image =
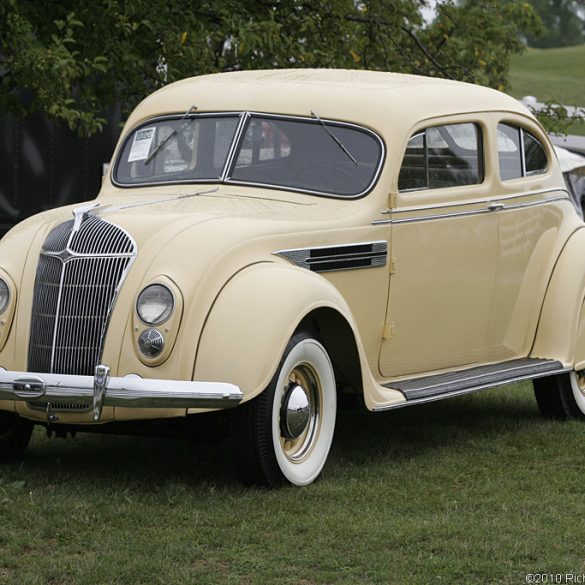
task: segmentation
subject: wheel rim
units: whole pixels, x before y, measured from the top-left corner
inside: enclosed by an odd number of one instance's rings
[[[585,415],[585,371],[581,370],[578,372],[573,371],[570,375],[571,386],[576,404],[580,411]]]
[[[280,410],[280,442],[283,454],[290,462],[297,463],[303,460],[311,451],[317,440],[319,432],[321,418],[322,388],[317,374],[314,368],[306,362],[295,366],[288,374]]]

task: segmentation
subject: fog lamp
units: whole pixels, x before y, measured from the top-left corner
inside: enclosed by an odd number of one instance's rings
[[[163,335],[157,329],[149,328],[141,333],[138,339],[139,348],[143,355],[149,358],[156,358],[162,353],[165,344]]]

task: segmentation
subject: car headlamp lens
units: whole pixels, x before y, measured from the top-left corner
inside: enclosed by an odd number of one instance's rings
[[[138,298],[136,307],[138,315],[143,322],[149,325],[157,325],[165,322],[170,316],[174,307],[174,299],[172,293],[166,286],[159,284],[154,284],[146,287],[140,294]]]
[[[10,293],[9,288],[6,282],[2,279],[0,279],[0,314],[4,312],[8,306],[10,299]]]

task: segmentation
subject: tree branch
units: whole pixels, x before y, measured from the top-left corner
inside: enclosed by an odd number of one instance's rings
[[[399,28],[411,38],[423,55],[442,73],[449,79],[453,79],[453,78],[444,67],[430,52],[426,47],[409,28],[403,25]],[[392,23],[378,19],[357,17],[348,15],[344,18],[347,20],[364,24],[371,24],[382,26],[391,27],[395,26]]]

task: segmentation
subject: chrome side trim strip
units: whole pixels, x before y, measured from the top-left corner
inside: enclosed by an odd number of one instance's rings
[[[479,215],[488,213],[492,213],[494,212],[486,208],[481,210],[471,211],[466,211],[447,213],[428,216],[423,216],[411,218],[399,219],[377,220],[372,220],[372,225],[397,224],[420,222],[458,217]]]
[[[500,207],[490,209],[489,207],[471,211],[464,211],[422,216],[400,219],[391,219],[373,220],[371,225],[397,224],[419,222],[459,217],[478,215],[489,213],[500,212],[544,205],[554,202],[561,201],[570,201],[569,196],[567,195],[532,202],[522,203],[510,205],[504,205]],[[456,207],[458,204],[453,204],[449,207]],[[492,203],[490,201],[486,201],[482,203]],[[493,201],[499,201],[494,199]]]
[[[316,272],[327,272],[385,266],[387,259],[387,241],[375,241],[373,242],[362,242],[351,244],[341,244],[308,248],[287,249],[275,251],[272,254],[280,256],[300,267]]]
[[[548,193],[554,193],[563,192],[568,198],[569,194],[565,188],[549,188],[546,189],[524,192],[520,194],[505,195],[492,197],[485,197],[480,199],[457,201],[452,201],[427,205],[422,205],[393,209],[388,209],[381,212],[383,214],[390,214],[407,213],[419,211],[428,211],[453,207],[459,207],[484,204],[497,203],[510,200],[539,195],[544,195]]]
[[[553,202],[559,201],[563,201],[565,200],[570,201],[569,195],[565,196],[561,196],[544,200],[533,202],[520,203],[511,205],[505,205],[502,210],[511,210],[537,206],[542,205]]]

